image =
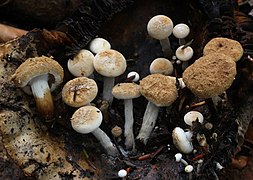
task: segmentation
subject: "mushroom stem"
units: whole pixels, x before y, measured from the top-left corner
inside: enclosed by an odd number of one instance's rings
[[[159,111],[159,107],[158,107],[153,103],[149,101],[146,108],[143,118],[143,120],[141,128],[137,137],[137,139],[139,139],[145,144],[146,144],[149,137],[154,127],[155,126]]]
[[[53,101],[48,83],[48,74],[44,74],[44,75],[39,76],[32,79],[29,84],[30,84],[35,100],[37,109],[45,118],[48,118],[52,116],[54,112],[54,106]]]
[[[103,80],[104,78],[103,87],[103,100],[104,100],[108,101],[111,106],[113,100],[112,89],[114,87],[114,83],[115,79],[114,77],[105,77],[104,75]]]
[[[172,52],[169,38],[165,38],[167,39],[162,39],[161,38],[160,43],[162,47],[162,51],[163,51],[165,57],[170,58],[172,57],[173,52]]]
[[[129,149],[135,149],[135,144],[133,130],[134,119],[133,116],[133,104],[132,99],[126,99],[124,100],[125,112],[125,124],[124,128],[125,144],[128,150]]]
[[[109,155],[113,156],[117,156],[119,153],[117,149],[105,132],[103,131],[99,128],[98,128],[93,131],[92,132],[92,133],[104,148],[106,150]]]

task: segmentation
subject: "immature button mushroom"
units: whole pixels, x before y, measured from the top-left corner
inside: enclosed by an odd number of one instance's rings
[[[123,178],[127,176],[127,171],[124,169],[122,169],[118,171],[118,175],[119,177],[125,179]]]
[[[124,130],[125,140],[125,144],[128,149],[134,149],[135,147],[134,137],[133,130],[134,119],[133,114],[133,104],[132,99],[137,98],[141,95],[140,92],[140,86],[134,83],[120,83],[116,85],[115,85],[112,91],[113,96],[118,99],[123,99],[125,108],[124,110],[125,114],[125,125]]]
[[[186,43],[185,38],[189,35],[190,31],[190,30],[189,26],[183,23],[182,23],[175,25],[175,27],[173,29],[173,35],[177,38],[179,39],[179,44],[180,46],[185,44]]]
[[[186,46],[182,45],[183,46],[178,47],[175,54],[177,55],[175,56],[179,59],[178,60],[182,61],[182,69],[185,70],[188,65],[188,64],[187,60],[188,62],[193,56],[194,51],[193,50],[190,46]]]
[[[184,118],[184,122],[188,125],[190,126],[194,125],[192,123],[197,120],[198,120],[198,122],[202,124],[204,119],[203,115],[201,115],[203,114],[197,111],[189,111],[189,112],[185,114]]]
[[[83,134],[92,133],[99,141],[101,145],[102,145],[109,155],[116,156],[118,155],[118,151],[117,149],[111,141],[110,138],[98,127],[101,125],[103,116],[102,115],[101,111],[97,108],[93,106],[83,106],[76,110],[74,114],[72,115],[71,120],[71,124],[74,130],[78,132]]]
[[[176,162],[180,162],[183,163],[186,167],[188,164],[188,162],[183,159],[182,156],[184,156],[180,153],[176,153],[178,154],[175,154],[175,158]]]
[[[53,90],[62,82],[64,74],[63,69],[58,62],[50,58],[45,56],[40,56],[42,57],[29,58],[18,67],[12,77],[12,79],[17,87],[23,87],[30,86],[33,95],[35,99],[36,105],[39,112],[46,118],[50,118],[54,113],[54,109],[53,100],[51,94],[51,90]]]
[[[198,97],[207,99],[221,94],[230,87],[234,80],[236,73],[236,64],[231,57],[218,53],[212,53],[198,59],[183,72],[183,80],[188,88]]]
[[[62,100],[68,105],[74,107],[80,107],[88,104],[92,101],[94,100],[97,95],[98,91],[98,88],[96,82],[92,79],[85,77],[77,77],[79,78],[75,78],[67,82],[64,86],[62,90]]]
[[[106,39],[102,38],[94,38],[90,43],[89,47],[91,51],[95,54],[99,53],[101,51],[107,50],[111,49],[111,45]]]
[[[175,82],[173,79],[161,74],[152,74],[140,80],[140,90],[142,95],[149,101],[146,108],[143,118],[143,120],[141,128],[137,137],[140,141],[146,144],[149,137],[156,123],[157,117],[158,117],[159,107],[170,106],[177,98],[178,94]]]
[[[173,72],[173,64],[168,59],[164,58],[155,58],[157,59],[153,60],[150,66],[150,73],[152,74],[156,74],[171,75]]]
[[[150,19],[147,25],[147,30],[149,35],[154,38],[160,41],[161,46],[164,53],[165,57],[171,57],[173,53],[172,52],[169,39],[168,37],[172,34],[173,28],[173,24],[172,20],[168,17],[164,15],[156,15]]]
[[[191,165],[187,165],[185,168],[185,172],[187,173],[191,173],[193,170],[193,166]]]
[[[186,134],[182,128],[178,127],[174,128],[174,129],[172,133],[173,143],[178,150],[183,153],[188,154],[192,152],[193,151],[193,147],[192,142],[188,139]]]
[[[87,77],[91,75],[92,74],[94,70],[93,64],[94,58],[94,56],[89,50],[83,49],[79,51],[78,54],[74,56],[73,60],[71,59],[69,59],[67,65],[68,69],[73,76],[78,77],[83,76]]]
[[[136,82],[139,81],[140,77],[138,73],[134,71],[131,72],[130,71],[127,75],[128,80],[129,78],[133,78],[131,80],[132,82]]]
[[[238,41],[226,38],[218,37],[220,38],[214,38],[209,41],[205,46],[203,50],[203,55],[206,55],[214,53],[224,54],[231,57],[235,62],[241,59],[241,58],[243,54],[243,50],[242,46]]]
[[[119,76],[125,72],[127,66],[125,57],[119,52],[111,49],[112,50],[108,50],[102,51],[95,55],[94,66],[95,70],[100,74],[104,76],[103,93],[103,100],[106,100],[111,104],[113,100],[113,97],[111,92],[114,85],[114,81],[115,77]]]

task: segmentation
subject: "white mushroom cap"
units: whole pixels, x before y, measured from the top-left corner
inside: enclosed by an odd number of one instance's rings
[[[74,107],[78,107],[83,106],[88,104],[93,100],[94,100],[97,95],[98,92],[98,88],[96,82],[92,79],[85,77],[77,77],[79,78],[75,78],[67,82],[64,86],[62,90],[62,98],[65,103],[70,106]]]
[[[116,77],[124,73],[126,69],[127,66],[125,57],[119,52],[111,49],[109,50],[102,51],[95,55],[94,66],[95,70],[100,74],[107,77]]]
[[[122,178],[127,176],[127,171],[123,169],[122,168],[119,172],[118,170],[118,176]]]
[[[79,133],[86,134],[91,132],[98,128],[101,125],[102,121],[102,115],[101,111],[97,108],[93,106],[84,106],[75,111],[71,118],[71,124],[73,128],[73,129]]]
[[[160,40],[168,38],[172,33],[173,29],[173,24],[172,20],[168,17],[164,15],[157,15],[153,17],[152,17],[149,21],[147,25],[147,30],[150,36],[156,39]]]
[[[111,45],[106,39],[102,38],[94,38],[90,43],[89,47],[91,51],[95,54],[99,53],[101,51],[107,50],[111,49]]]
[[[193,53],[194,53],[192,48],[189,46],[185,47],[187,48],[182,48],[185,46],[183,45],[179,47],[178,47],[176,51],[176,56],[179,60],[183,61],[187,61],[191,59],[193,55]]]
[[[112,92],[113,96],[118,99],[131,99],[139,97],[141,95],[140,90],[140,88],[138,84],[132,83],[119,83],[113,87]]]
[[[185,168],[185,172],[187,173],[191,173],[193,170],[193,166],[191,165],[187,165]]]
[[[191,153],[193,149],[193,145],[192,145],[191,141],[188,140],[186,135],[183,129],[179,127],[178,127],[174,128],[174,129],[172,133],[173,142],[176,148],[181,152],[187,154]]]
[[[135,82],[139,81],[140,77],[138,73],[134,71],[130,72],[129,72],[127,76],[127,78],[129,78],[133,76],[134,76],[134,80],[133,78],[132,81]]]
[[[69,59],[67,65],[68,69],[72,75],[73,75],[76,77],[84,76],[86,77],[90,76],[93,73],[94,69],[93,65],[94,57],[94,56],[89,50],[83,49],[81,50],[80,50],[78,54],[72,59],[74,60]]]
[[[180,161],[182,158],[182,154],[181,153],[177,153],[176,155],[175,153],[175,158],[176,162],[180,162]]]
[[[152,74],[156,74],[171,75],[173,72],[173,65],[170,60],[169,60],[165,58],[155,58],[157,59],[153,60],[150,66],[150,73]]]
[[[202,124],[204,120],[204,118],[202,114],[200,112],[196,111],[189,111],[189,112],[185,114],[184,118],[184,122],[188,125],[192,126],[192,122],[197,120],[198,118],[198,121]]]
[[[190,30],[189,26],[183,23],[182,23],[175,25],[175,27],[173,29],[173,35],[177,38],[181,39],[187,37],[189,35],[190,31]]]

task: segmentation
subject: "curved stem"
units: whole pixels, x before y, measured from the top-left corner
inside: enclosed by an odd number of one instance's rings
[[[169,38],[164,39],[160,40],[160,43],[162,47],[162,51],[163,51],[165,57],[167,58],[171,58],[173,53],[171,49],[170,41]]]
[[[132,99],[126,99],[124,100],[125,112],[125,123],[124,130],[125,140],[125,144],[128,150],[129,149],[135,149],[135,141],[133,131],[134,118],[133,115],[133,104]]]
[[[103,80],[104,78],[103,87],[103,100],[104,100],[108,101],[111,106],[113,100],[112,89],[114,86],[114,79],[116,78],[112,77],[104,77]]]
[[[137,138],[138,139],[145,144],[146,144],[149,137],[154,127],[155,126],[159,111],[159,107],[158,107],[154,104],[152,102],[148,102],[144,115],[142,125],[138,135]]]
[[[103,131],[99,128],[98,128],[92,132],[92,133],[100,143],[107,152],[107,154],[108,154],[112,156],[117,156],[119,153],[117,149],[105,132]]]

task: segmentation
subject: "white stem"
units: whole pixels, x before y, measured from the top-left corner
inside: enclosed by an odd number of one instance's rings
[[[183,159],[181,159],[180,162],[184,164],[186,167],[188,164],[188,162]]]
[[[115,78],[113,77],[104,77],[103,80],[104,78],[103,87],[103,100],[104,100],[108,101],[111,106],[113,100],[112,89],[114,86],[114,82]]]
[[[172,52],[169,38],[164,39],[160,40],[160,43],[162,47],[162,51],[163,51],[165,57],[170,58],[172,57],[173,52]]]
[[[152,102],[148,102],[144,115],[142,124],[141,128],[137,137],[137,139],[139,139],[145,144],[146,144],[149,137],[154,127],[155,126],[159,111],[159,107],[158,107],[154,104]]]
[[[125,123],[124,130],[125,140],[125,144],[128,150],[129,149],[135,149],[135,141],[133,131],[134,118],[133,115],[133,104],[132,99],[126,99],[124,100],[125,112]]]
[[[118,151],[114,144],[112,143],[110,139],[104,131],[103,131],[99,128],[98,128],[91,133],[97,138],[97,139],[103,147],[107,152],[109,155],[113,156],[117,156],[119,152]]]

